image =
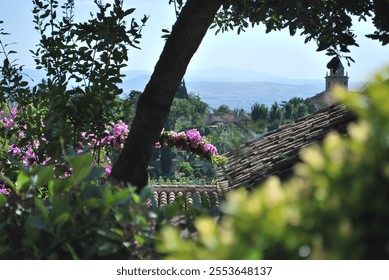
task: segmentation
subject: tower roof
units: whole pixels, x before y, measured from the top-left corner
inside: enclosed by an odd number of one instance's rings
[[[339,57],[335,57],[327,64],[327,68],[331,70],[330,71],[331,75],[337,73],[343,73],[344,69],[344,66],[343,66]]]

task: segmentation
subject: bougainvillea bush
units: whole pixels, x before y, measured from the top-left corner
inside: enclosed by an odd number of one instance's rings
[[[0,169],[1,175],[5,175],[11,178],[15,178],[18,172],[19,164],[22,163],[23,167],[42,166],[52,165],[56,175],[60,178],[68,178],[71,174],[72,168],[67,165],[61,154],[53,155],[47,154],[46,146],[52,145],[46,138],[43,132],[37,137],[31,138],[21,114],[16,107],[12,107],[8,113],[0,110],[0,135],[5,141],[0,144],[1,153],[0,156]],[[92,165],[105,168],[105,176],[109,176],[113,162],[122,149],[129,130],[127,124],[120,120],[117,122],[112,122],[104,127],[106,128],[101,134],[97,131],[90,133],[82,132],[79,140],[74,148],[77,153],[88,151],[92,154]],[[176,148],[178,150],[183,150],[196,155],[203,159],[211,161],[217,164],[225,164],[225,157],[218,155],[216,147],[206,141],[206,137],[201,135],[195,128],[186,132],[163,131],[158,142],[156,143],[155,147],[167,146]],[[0,179],[0,191],[4,193],[8,192],[5,181]],[[46,126],[42,120],[41,127]]]
[[[162,131],[158,141],[155,145],[156,148],[167,147],[173,147],[177,150],[182,150],[187,152],[198,156],[203,159],[209,160],[216,164],[221,165],[226,164],[226,158],[222,156],[217,153],[217,148],[212,144],[207,141],[206,137],[201,135],[197,129],[191,129],[186,132],[166,131]]]
[[[0,143],[0,169],[1,175],[6,176],[12,179],[16,177],[19,171],[20,164],[24,167],[43,166],[52,165],[54,171],[58,178],[66,178],[71,175],[72,169],[65,161],[62,154],[47,154],[47,146],[53,145],[46,138],[44,133],[34,137],[32,140],[26,124],[17,108],[13,107],[8,112],[0,111],[0,137],[5,140]],[[128,133],[128,126],[120,120],[116,123],[112,122],[108,125],[100,138],[97,137],[98,133],[90,133],[82,132],[80,139],[74,148],[78,154],[88,150],[92,155],[92,166],[105,167],[105,175],[109,175],[111,170],[113,155],[122,149],[126,137]],[[3,179],[0,183],[0,189],[4,190],[6,185]],[[40,126],[45,127],[44,121]]]

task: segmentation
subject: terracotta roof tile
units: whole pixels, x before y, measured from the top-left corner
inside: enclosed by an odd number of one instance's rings
[[[298,155],[301,148],[305,147],[315,142],[321,141],[330,131],[336,130],[345,135],[347,124],[354,119],[354,118],[344,105],[326,107],[309,116],[304,117],[293,123],[282,126],[258,139],[248,142],[241,146],[237,153],[231,152],[224,155],[228,158],[228,163],[223,168],[219,168],[217,172],[217,179],[219,188],[227,190],[243,186],[251,188],[257,185],[267,177],[271,175],[277,175],[284,178],[290,174],[293,166],[299,159]]]

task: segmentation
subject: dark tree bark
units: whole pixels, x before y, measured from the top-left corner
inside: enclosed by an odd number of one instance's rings
[[[168,115],[172,101],[186,71],[189,62],[201,43],[216,14],[224,0],[188,0],[175,24],[152,74],[151,78],[139,100],[135,117],[131,126],[131,130],[120,155],[113,167],[110,177],[112,181],[120,183],[130,183],[139,189],[147,185],[148,178],[147,167],[152,154],[153,147],[162,130]]]

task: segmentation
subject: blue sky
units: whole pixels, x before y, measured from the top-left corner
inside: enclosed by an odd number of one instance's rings
[[[317,53],[315,42],[304,44],[304,38],[297,35],[293,37],[289,36],[288,30],[266,34],[263,27],[257,27],[239,35],[234,32],[225,33],[215,36],[213,30],[209,31],[191,62],[188,68],[188,73],[194,70],[222,67],[249,70],[268,73],[288,78],[309,79],[323,79],[326,72],[326,64],[330,58],[323,52]],[[132,15],[139,19],[145,14],[151,16],[143,32],[143,38],[140,45],[142,50],[131,50],[129,69],[146,70],[152,71],[165,42],[161,37],[161,28],[169,28],[173,25],[175,18],[173,7],[168,5],[168,0],[123,0],[127,8],[134,7],[138,10]],[[29,51],[34,48],[39,39],[32,22],[33,17],[31,12],[32,8],[31,0],[0,0],[0,19],[5,21],[4,28],[13,35],[7,38],[7,42],[18,42],[12,47],[18,51],[19,64],[22,64],[29,68],[34,68],[34,62]],[[351,80],[358,81],[365,81],[375,72],[389,63],[389,46],[384,46],[363,36],[373,30],[373,26],[369,23],[357,23],[354,28],[358,36],[359,48],[355,47],[351,49],[351,55],[357,61],[349,67],[345,65]],[[93,0],[76,0],[76,19],[81,20],[88,19],[90,11],[95,11]]]

